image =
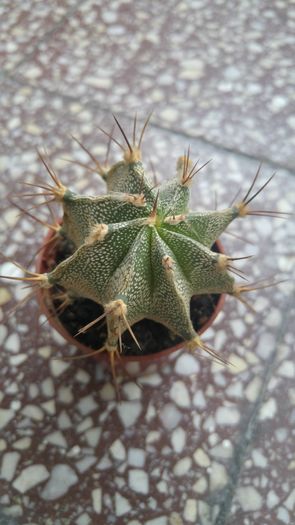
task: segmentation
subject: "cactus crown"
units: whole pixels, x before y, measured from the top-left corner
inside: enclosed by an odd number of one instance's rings
[[[60,286],[72,295],[88,298],[103,305],[107,328],[107,337],[104,346],[95,352],[109,352],[113,371],[116,356],[122,351],[122,334],[127,328],[133,336],[132,325],[143,318],[148,318],[161,323],[182,337],[190,349],[200,347],[211,352],[194,330],[190,317],[190,299],[195,294],[222,293],[230,294],[245,302],[241,295],[254,287],[238,285],[231,274],[240,272],[232,265],[235,258],[213,252],[210,248],[234,219],[256,213],[250,211],[249,204],[258,193],[270,182],[271,178],[253,195],[253,188],[259,174],[259,168],[249,190],[241,201],[221,211],[193,212],[189,210],[190,186],[194,177],[203,166],[191,163],[189,150],[178,160],[175,177],[161,186],[154,186],[147,176],[141,158],[141,143],[149,118],[145,123],[138,142],[136,142],[136,118],[134,122],[132,144],[128,139],[119,122],[115,119],[124,139],[126,148],[109,134],[110,141],[114,141],[122,149],[123,160],[110,167],[101,165],[83,145],[78,143],[88,153],[95,164],[92,170],[98,172],[106,182],[107,192],[104,196],[80,196],[63,185],[45,160],[41,158],[51,178],[51,184],[42,185],[43,195],[60,202],[63,208],[63,220],[61,225],[49,225],[55,232],[55,236],[63,235],[74,244],[75,252],[47,274],[29,273],[26,279],[41,286]]]

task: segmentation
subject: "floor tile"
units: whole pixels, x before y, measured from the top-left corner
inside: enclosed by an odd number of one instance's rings
[[[202,1],[178,2],[171,0],[163,6],[157,2],[138,1],[135,6],[122,0],[113,0],[105,4],[88,0],[49,37],[39,44],[31,58],[15,71],[22,81],[89,102],[96,102],[112,111],[131,116],[136,110],[155,111],[155,121],[160,125],[195,137],[199,137],[218,145],[277,163],[285,167],[294,168],[295,125],[294,114],[294,48],[295,6],[278,0],[269,5],[267,1],[238,4],[233,7],[229,2],[206,3]]]
[[[294,344],[293,319],[293,299],[294,225],[291,220],[249,217],[232,225],[228,231],[245,240],[227,235],[222,236],[226,252],[237,256],[252,255],[256,256],[240,265],[251,282],[265,277],[277,280],[288,278],[287,282],[249,294],[249,301],[257,311],[256,315],[229,297],[214,324],[204,335],[204,340],[233,363],[227,367],[219,365],[210,358],[180,350],[164,362],[154,361],[147,367],[128,365],[128,374],[120,372],[122,403],[117,403],[109,372],[105,366],[88,359],[69,362],[54,359],[75,352],[44,320],[35,302],[31,301],[8,319],[5,314],[26,292],[16,285],[1,282],[1,380],[1,503],[2,511],[25,523],[51,523],[95,523],[108,525],[119,519],[122,525],[170,525],[176,523],[224,524],[235,523],[238,516],[243,525],[261,523],[270,502],[277,502],[271,516],[276,516],[278,525],[283,524],[292,502],[292,476],[294,448],[290,425],[294,403],[291,351]],[[4,130],[17,118],[10,132],[4,131],[0,161],[3,169],[1,193],[15,189],[24,176],[32,182],[46,176],[37,159],[35,147],[45,145],[63,182],[79,191],[103,192],[103,185],[96,175],[62,161],[59,157],[71,157],[88,164],[87,156],[69,136],[72,131],[100,158],[104,158],[107,139],[97,129],[102,125],[109,131],[112,125],[112,116],[45,92],[11,83],[6,84],[7,91],[1,125]],[[257,160],[233,154],[191,138],[191,157],[213,161],[197,175],[192,187],[193,209],[206,209],[227,206],[240,186],[247,192],[257,168]],[[17,217],[10,204],[4,202],[1,218],[1,244],[6,254],[27,265],[44,235],[42,227],[25,217]],[[143,158],[151,175],[153,163],[158,181],[170,178],[175,172],[176,159],[189,146],[187,138],[151,125],[145,135]],[[282,169],[253,204],[253,208],[291,211],[294,200],[295,182],[291,174]],[[258,187],[272,174],[271,166],[265,164]],[[279,487],[271,472],[284,473],[284,483]],[[1,272],[12,271],[11,263],[3,260]],[[132,130],[132,121],[122,119],[123,129]],[[118,158],[119,149],[111,151],[113,158]]]

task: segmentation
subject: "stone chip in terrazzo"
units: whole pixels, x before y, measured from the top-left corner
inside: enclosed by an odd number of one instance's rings
[[[186,434],[185,430],[181,427],[177,427],[172,431],[171,436],[171,443],[173,448],[176,453],[181,453],[183,450],[185,446],[186,440]]]
[[[284,502],[284,506],[291,511],[294,510],[295,504],[295,487],[291,492],[287,498]]]
[[[214,462],[211,463],[209,471],[209,480],[210,490],[213,492],[217,490],[221,490],[223,488],[227,485],[229,479],[228,476],[225,466],[221,464],[214,461]]]
[[[92,412],[97,408],[97,404],[94,400],[93,396],[91,395],[89,395],[82,398],[80,398],[78,403],[77,406],[79,410],[82,415],[87,415]]]
[[[42,403],[41,404],[42,409],[48,414],[51,415],[55,415],[56,413],[56,404],[54,399],[53,399]]]
[[[233,426],[237,424],[238,423],[240,419],[240,415],[236,408],[234,407],[225,406],[223,407],[219,407],[216,412],[216,421],[218,425],[223,426]]]
[[[272,352],[275,345],[274,335],[268,332],[264,332],[260,337],[258,343],[256,347],[256,352],[261,358],[265,359],[269,358],[271,352]]]
[[[84,512],[76,519],[75,524],[78,525],[90,525],[91,523],[91,519],[88,513]]]
[[[94,456],[86,456],[84,457],[78,461],[77,461],[75,465],[77,470],[80,472],[78,473],[83,473],[90,469],[91,467],[97,463],[97,458]]]
[[[32,441],[30,437],[24,437],[17,440],[12,444],[13,448],[15,448],[18,450],[24,450],[30,447],[31,445],[31,441]]]
[[[62,375],[71,365],[71,363],[60,360],[52,360],[54,359],[50,360],[50,368],[51,372],[54,377],[58,377]]]
[[[50,478],[47,482],[40,495],[42,499],[49,501],[58,499],[59,498],[66,494],[70,487],[74,485],[78,482],[78,477],[74,470],[70,466],[66,464],[56,464],[53,468],[50,474]]]
[[[277,410],[277,406],[275,398],[271,398],[265,402],[261,407],[259,415],[259,419],[261,420],[272,419],[275,415]]]
[[[175,363],[175,372],[180,375],[190,375],[198,373],[200,369],[200,366],[198,362],[192,355],[188,354],[181,354],[177,359]]]
[[[15,414],[16,413],[12,410],[8,409],[0,408],[0,428],[4,428],[13,418]]]
[[[173,468],[173,472],[175,476],[180,477],[184,475],[190,470],[192,463],[192,462],[191,458],[187,456],[187,457],[182,458],[176,462],[176,463]]]
[[[248,368],[248,365],[246,361],[237,355],[235,354],[230,354],[228,358],[229,362],[230,362],[229,371],[233,375],[242,373],[244,371]]]
[[[188,498],[185,503],[184,510],[184,519],[189,522],[196,523],[197,515],[197,501],[196,499]]]
[[[162,422],[164,426],[167,430],[171,430],[177,426],[181,420],[182,419],[182,415],[181,413],[175,405],[171,403],[168,403],[163,406],[159,415]]]
[[[193,486],[193,490],[198,493],[200,494],[204,494],[206,492],[207,488],[207,481],[205,477],[201,477],[203,478],[198,479],[194,485]]]
[[[128,464],[132,466],[139,467],[144,467],[145,462],[146,458],[146,452],[145,450],[133,447],[128,448]]]
[[[54,395],[54,385],[53,381],[51,377],[48,377],[42,381],[41,386],[41,390],[44,396],[49,397],[53,397]]]
[[[44,417],[44,414],[42,410],[36,405],[31,404],[27,404],[21,411],[23,415],[28,417],[33,420],[38,421],[42,421]]]
[[[295,366],[294,362],[286,360],[286,361],[281,364],[277,371],[277,374],[283,377],[287,378],[291,378],[295,377]]]
[[[127,498],[126,498],[119,493],[117,491],[115,494],[115,510],[116,516],[122,516],[130,511],[132,507]]]
[[[51,354],[51,348],[49,346],[45,346],[38,349],[38,353],[41,357],[45,359],[49,359],[49,358]]]
[[[199,390],[194,394],[193,399],[193,405],[201,409],[203,409],[206,405],[206,401],[204,395],[204,393],[200,390]]]
[[[209,466],[211,462],[209,457],[207,453],[201,448],[199,448],[194,452],[193,457],[195,462],[200,466],[205,468]]]
[[[245,394],[247,399],[251,402],[255,402],[258,396],[261,389],[262,382],[260,378],[255,376],[247,386],[245,390]]]
[[[70,419],[68,414],[63,410],[59,413],[57,420],[59,428],[63,430],[68,429],[72,427],[72,423]]]
[[[7,452],[2,456],[2,460],[0,472],[0,478],[10,481],[14,478],[14,475],[19,461],[21,457],[20,453],[16,452]]]
[[[93,427],[93,421],[92,417],[88,416],[79,423],[76,428],[77,428],[77,431],[79,434],[84,432],[92,427]]]
[[[117,406],[117,410],[119,418],[124,427],[128,427],[133,426],[139,417],[140,414],[142,410],[142,405],[140,402],[136,401],[123,401]]]
[[[263,455],[262,451],[258,449],[254,449],[252,452],[252,458],[255,465],[260,468],[264,468],[267,467],[268,461],[267,457]]]
[[[84,370],[82,369],[80,369],[76,372],[75,377],[75,378],[79,383],[84,384],[88,384],[90,380],[91,379],[89,374]]]
[[[159,440],[161,436],[161,435],[160,431],[159,431],[153,430],[155,431],[150,431],[146,436],[146,444],[151,444]]]
[[[230,440],[223,440],[222,443],[212,447],[210,450],[210,456],[212,456],[216,458],[228,458],[232,457],[234,448]]]
[[[149,478],[147,473],[142,469],[130,469],[128,473],[128,483],[131,490],[142,494],[148,494],[149,490]]]
[[[72,389],[71,387],[63,386],[63,385],[59,387],[57,394],[58,401],[59,401],[64,404],[70,404],[72,403],[74,398],[73,394]]]
[[[33,464],[23,469],[19,475],[13,483],[13,487],[19,492],[23,494],[30,490],[30,489],[43,482],[49,478],[49,473],[47,469],[44,465],[40,464]]]
[[[101,433],[101,428],[99,427],[95,427],[87,430],[86,431],[84,434],[86,440],[89,446],[95,448],[98,444],[100,439]]]
[[[120,439],[116,439],[111,445],[109,449],[109,451],[113,458],[117,461],[124,461],[126,457],[126,450],[121,440]]]
[[[280,501],[280,499],[276,493],[275,494],[274,490],[270,490],[267,495],[267,501],[266,499],[267,506],[268,508],[272,508],[276,506]]]
[[[159,373],[152,373],[146,375],[140,376],[140,383],[143,385],[158,386],[162,383],[162,379]]]
[[[103,400],[108,401],[114,400],[116,398],[116,394],[114,386],[110,383],[107,383],[103,384],[101,389],[100,390],[100,396]]]
[[[99,470],[103,470],[101,471],[108,469],[112,466],[112,463],[110,459],[107,455],[104,455],[98,463],[96,467]]]
[[[237,497],[242,508],[244,512],[256,511],[260,509],[263,503],[262,496],[256,488],[252,486],[237,487]]]
[[[4,344],[4,349],[9,352],[16,353],[18,353],[20,349],[21,345],[20,338],[18,334],[14,333],[10,335],[9,335]]]
[[[94,511],[96,514],[100,514],[102,509],[102,492],[101,488],[95,488],[97,489],[93,489],[91,495],[92,499],[92,503]]]
[[[18,355],[13,355],[9,358],[9,362],[11,366],[18,366],[25,362],[28,358],[29,357],[25,354],[16,354]]]
[[[170,396],[171,398],[179,407],[184,408],[188,408],[190,405],[190,398],[189,393],[185,384],[183,381],[178,380],[174,382],[170,390]]]
[[[2,306],[4,305],[11,300],[12,296],[9,290],[0,287],[0,306]]]
[[[277,512],[277,516],[279,520],[280,520],[284,523],[288,525],[290,524],[290,516],[288,512],[285,508],[281,506],[278,510]]]
[[[127,400],[131,401],[136,400],[140,400],[142,397],[142,389],[134,382],[128,382],[123,385],[122,390],[123,393]]]
[[[2,345],[7,335],[8,331],[7,327],[1,324],[0,327],[0,344]]]
[[[46,443],[57,446],[63,448],[67,448],[67,442],[64,436],[61,431],[54,431],[49,434],[45,435],[44,439],[45,443]]]

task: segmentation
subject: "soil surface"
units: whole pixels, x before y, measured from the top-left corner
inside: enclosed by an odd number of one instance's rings
[[[89,299],[81,298],[74,299],[69,305],[62,307],[62,300],[54,298],[64,291],[55,287],[49,290],[52,305],[49,309],[55,312],[64,328],[81,343],[89,347],[89,349],[98,349],[104,344],[107,333],[105,320],[103,319],[92,327],[82,334],[76,335],[81,328],[100,316],[104,311],[102,306]],[[123,355],[139,355],[154,354],[183,342],[183,339],[161,324],[148,319],[144,319],[133,325],[132,329],[139,343],[141,349],[139,349],[129,332],[125,331],[122,337]],[[196,331],[199,331],[208,320],[212,314],[218,302],[220,294],[209,294],[205,295],[193,296],[190,305],[190,314],[193,325]],[[59,241],[58,245],[52,247],[46,254],[46,269],[50,270],[73,253],[74,248],[66,239]],[[212,249],[217,251],[215,244]]]

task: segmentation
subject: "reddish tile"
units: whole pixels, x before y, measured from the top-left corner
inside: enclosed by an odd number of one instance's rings
[[[291,321],[287,327],[284,341],[280,342],[287,306],[292,299],[291,280],[276,287],[261,290],[248,299],[258,312],[256,316],[228,297],[224,310],[204,336],[207,342],[232,361],[234,366],[224,368],[201,355],[180,351],[165,361],[152,363],[147,370],[128,366],[131,376],[120,374],[122,404],[117,403],[109,372],[89,359],[70,362],[53,359],[73,353],[73,349],[45,323],[34,300],[8,318],[4,314],[25,292],[15,285],[1,282],[3,319],[0,330],[2,352],[0,374],[2,400],[0,416],[1,426],[0,501],[3,511],[20,518],[23,522],[38,523],[39,518],[76,524],[93,523],[108,525],[119,519],[121,524],[148,525],[150,520],[155,519],[154,525],[169,525],[173,523],[222,523],[222,505],[227,491],[231,489],[239,456],[238,473],[239,487],[225,510],[229,520],[242,519],[241,523],[261,523],[265,516],[265,501],[271,500],[270,489],[278,494],[281,506],[288,511],[292,476],[292,445],[290,417],[294,398],[289,367],[294,336]],[[43,176],[33,148],[42,143],[50,147],[54,164],[64,183],[72,186],[75,178],[78,191],[102,191],[103,186],[96,176],[80,168],[62,164],[58,156],[72,156],[83,162],[87,159],[65,134],[73,130],[100,158],[105,152],[105,141],[96,129],[102,123],[109,130],[112,119],[104,114],[60,98],[9,83],[0,125],[6,131],[13,119],[19,119],[9,132],[4,131],[4,147],[0,159],[4,171],[1,181],[1,192],[11,189],[30,171],[30,181]],[[277,278],[292,277],[292,247],[294,243],[294,228],[291,221],[250,217],[233,225],[231,231],[255,244],[245,244],[239,239],[224,235],[226,251],[240,256],[254,254],[255,258],[241,266],[251,281],[275,274]],[[192,204],[195,209],[213,208],[217,192],[218,207],[227,206],[239,186],[247,190],[257,167],[256,161],[222,151],[190,138],[192,158],[200,156],[203,163],[209,158],[215,158],[195,181],[192,190]],[[24,218],[17,218],[9,205],[4,203],[0,224],[1,243],[8,255],[27,265],[44,234],[41,227]],[[150,126],[145,138],[144,159],[153,161],[159,180],[168,179],[175,170],[176,157],[188,146],[186,137]],[[294,180],[287,172],[280,172],[257,200],[257,207],[289,211],[294,198]],[[253,498],[257,508],[245,511],[244,494],[239,489],[250,486],[257,491]],[[286,477],[279,490],[278,481],[271,473],[272,468]],[[265,164],[261,182],[272,172]],[[5,263],[1,271],[12,271],[12,265]],[[257,406],[261,398],[262,406],[256,419]],[[123,121],[124,127],[132,126],[131,121]],[[144,386],[139,389],[133,377]],[[36,484],[30,487],[34,472]],[[289,451],[281,466],[284,451]],[[37,136],[31,132],[38,126]]]
[[[15,73],[24,81],[72,97],[131,116],[136,109],[155,110],[155,121],[161,126],[196,137],[201,137],[217,145],[236,150],[294,168],[295,125],[294,116],[294,6],[287,6],[282,2],[257,2],[250,6],[244,3],[234,7],[225,2],[211,3],[198,2],[182,3],[170,1],[165,9],[157,2],[136,2],[136,10],[132,3],[116,0],[103,4],[89,0],[63,22],[60,28],[38,45],[33,54]]]

